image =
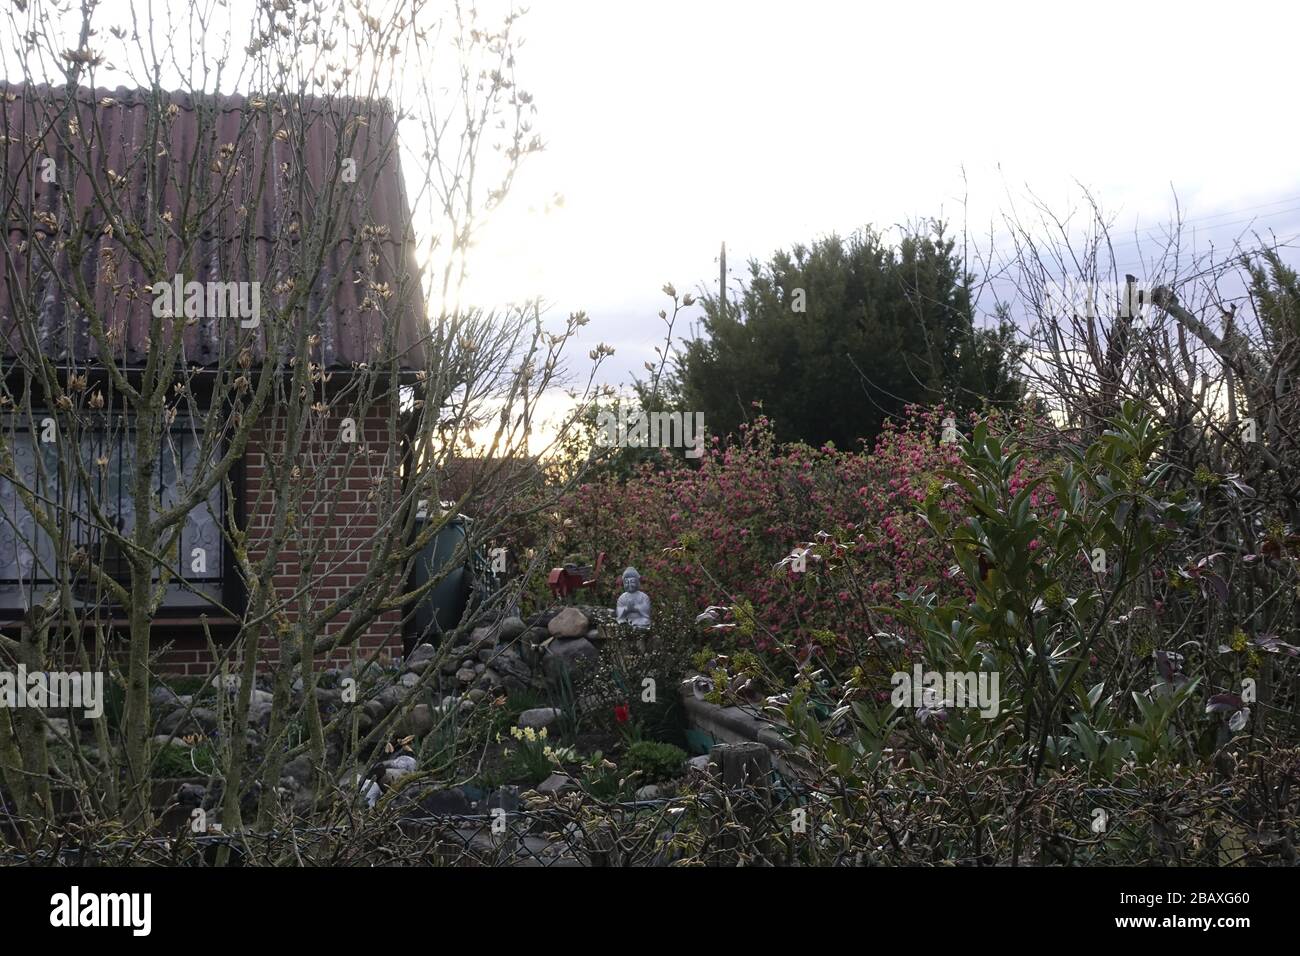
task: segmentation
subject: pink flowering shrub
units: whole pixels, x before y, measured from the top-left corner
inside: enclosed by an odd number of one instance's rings
[[[959,463],[957,444],[940,442],[944,410],[910,408],[902,422],[889,424],[869,452],[775,444],[769,421],[760,416],[729,444],[714,438],[696,467],[665,456],[659,470],[647,464],[626,484],[611,478],[581,486],[565,515],[573,521],[570,540],[588,554],[605,549],[612,569],[634,564],[643,575],[643,586],[657,602],[683,603],[701,610],[712,604],[753,608],[747,630],[758,648],[770,649],[777,634],[783,644],[809,639],[861,640],[871,636],[871,606],[892,603],[895,594],[923,587],[944,596],[960,593],[946,577],[950,560],[918,514],[928,495],[935,495],[955,511],[961,507],[956,490],[945,486],[937,471]],[[782,561],[819,537],[830,536],[851,550],[856,573],[851,581],[818,573],[815,560]]]

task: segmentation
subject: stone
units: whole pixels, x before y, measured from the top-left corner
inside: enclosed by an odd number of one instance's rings
[[[184,709],[179,709],[163,717],[158,724],[158,733],[168,735],[186,735],[194,733],[210,734],[217,729],[218,723],[217,714],[206,708],[194,707],[187,716]]]
[[[417,739],[421,739],[431,732],[435,724],[435,720],[432,709],[426,704],[417,704],[401,722],[398,732],[400,736],[414,735]]]
[[[410,689],[399,684],[386,687],[376,695],[375,699],[382,704],[386,713],[394,709],[410,695]]]
[[[417,764],[414,756],[403,754],[382,763],[384,769],[383,776],[383,781],[386,786],[391,786],[407,776],[415,772]]]
[[[481,688],[474,688],[467,692],[466,697],[471,701],[476,704],[480,702],[488,696],[488,691]]]
[[[431,644],[426,643],[415,647],[405,663],[407,671],[418,674],[422,673],[435,661],[437,654],[437,649]]]
[[[456,679],[461,683],[466,684],[472,683],[477,675],[472,667],[465,667],[457,671],[455,675]]]
[[[477,655],[478,661],[485,664],[490,663],[498,653],[495,648],[482,648]]]
[[[585,637],[591,626],[585,614],[575,608],[569,607],[562,610],[549,622],[548,632],[551,636],[561,638],[574,638]]]
[[[443,674],[449,675],[454,675],[461,665],[455,659],[446,661],[442,664],[440,669]]]
[[[160,711],[173,709],[180,706],[179,696],[167,686],[159,685],[153,688],[150,693],[150,703],[152,709]]]
[[[306,786],[312,778],[312,767],[310,755],[302,754],[283,764],[281,771],[281,779],[288,778],[293,780],[300,786]]]
[[[594,659],[599,655],[594,645],[584,637],[567,639],[554,639],[547,645],[543,662],[547,675],[555,679],[564,671],[570,669],[581,661]]]
[[[641,577],[634,567],[627,567],[623,573],[622,578],[624,592],[618,599],[616,606],[616,619],[618,623],[641,629],[649,628],[651,623],[651,602],[649,596],[640,589]]]
[[[491,663],[492,669],[501,675],[502,685],[508,689],[517,690],[526,687],[532,675],[531,668],[526,664],[518,653],[512,649],[507,649],[496,656]]]
[[[155,749],[160,749],[166,746],[177,746],[189,749],[192,745],[179,738],[173,738],[166,735],[157,735],[152,738],[152,743]]]
[[[688,773],[707,774],[709,771],[710,757],[707,754],[691,758],[687,762]]]
[[[471,647],[475,649],[494,646],[497,642],[497,632],[496,628],[490,627],[478,627],[472,632],[470,643]]]
[[[399,679],[399,684],[405,688],[412,689],[418,685],[421,681],[421,675],[413,672],[409,672],[403,674]]]
[[[199,784],[185,783],[180,786],[173,798],[174,802],[182,806],[197,807],[202,805],[207,794],[207,788]]]
[[[274,696],[272,692],[254,688],[249,691],[249,699],[250,705],[255,704],[273,704]]]
[[[491,668],[487,666],[478,676],[475,682],[475,686],[486,690],[490,690],[501,686],[501,677]]]
[[[508,641],[512,641],[521,636],[528,628],[524,621],[519,616],[511,616],[503,619],[499,626],[499,635],[501,640]]]
[[[649,801],[658,799],[660,795],[660,791],[658,786],[651,784],[638,788],[634,794],[636,801]]]
[[[569,775],[557,772],[552,774],[545,780],[534,788],[539,794],[546,794],[553,795],[566,791],[579,789],[578,784]]]
[[[420,797],[417,804],[421,811],[430,815],[468,815],[471,811],[470,802],[461,786],[452,788],[431,790]]]
[[[68,739],[71,730],[68,718],[46,717],[45,735],[47,742],[54,742]]]
[[[551,707],[525,709],[518,717],[517,725],[522,728],[542,729],[551,725],[561,716],[561,710]]]
[[[314,691],[318,704],[323,708],[330,708],[339,706],[342,702],[342,694],[341,690],[326,688],[317,686]]]
[[[268,702],[256,702],[250,703],[247,714],[247,720],[248,724],[256,726],[268,726],[273,709],[273,703]]]

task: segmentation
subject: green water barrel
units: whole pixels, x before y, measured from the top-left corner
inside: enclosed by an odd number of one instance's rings
[[[416,602],[413,614],[409,613],[405,631],[407,652],[418,643],[437,643],[439,635],[456,627],[464,614],[474,586],[473,556],[462,554],[460,562],[455,562],[458,547],[463,549],[469,534],[470,519],[463,515],[456,515],[448,520],[418,556],[412,569],[409,586],[416,589],[446,570],[446,575]],[[430,518],[423,508],[416,520],[416,534],[422,533]]]

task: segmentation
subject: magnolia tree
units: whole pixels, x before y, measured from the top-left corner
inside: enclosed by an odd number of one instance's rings
[[[463,306],[459,294],[479,222],[504,198],[521,163],[539,149],[530,97],[514,80],[516,17],[488,27],[472,9],[418,1],[362,10],[349,3],[155,6],[37,2],[10,6],[5,88],[0,383],[0,658],[9,674],[69,671],[104,677],[106,706],[89,743],[77,732],[94,710],[28,692],[43,681],[27,680],[0,712],[0,810],[27,835],[63,812],[149,828],[160,753],[150,692],[175,634],[201,637],[205,677],[220,688],[212,746],[225,830],[271,826],[283,811],[279,782],[287,760],[310,759],[317,805],[345,789],[392,737],[415,698],[375,721],[357,707],[325,708],[317,691],[324,660],[350,663],[352,680],[394,680],[379,667],[415,606],[522,506],[544,508],[547,496],[520,461],[545,452],[533,437],[539,398],[563,376],[562,350],[584,317],[547,329],[536,306],[492,314]],[[475,518],[451,557],[416,587],[410,572],[422,551],[459,512]],[[478,454],[484,462],[450,492],[445,484],[456,463]],[[250,709],[270,709],[258,748],[246,744]],[[505,592],[470,608],[463,629],[511,600]],[[253,690],[258,673],[269,675],[273,692]]]

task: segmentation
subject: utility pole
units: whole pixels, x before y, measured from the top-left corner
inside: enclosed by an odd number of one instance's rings
[[[720,271],[719,316],[725,316],[726,312],[726,254],[725,241],[721,242],[720,265]]]

